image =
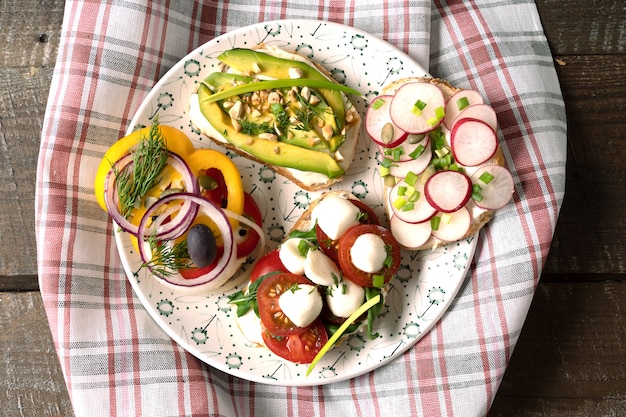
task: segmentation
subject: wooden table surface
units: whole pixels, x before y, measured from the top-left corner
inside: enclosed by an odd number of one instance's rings
[[[626,416],[626,274],[626,193],[624,167],[626,156],[626,5],[623,0],[537,0],[537,5],[554,58],[564,97],[568,116],[568,157],[566,194],[551,250],[524,328],[489,416],[526,416]],[[63,0],[0,0],[0,355],[3,367],[0,371],[0,416],[70,416],[72,411],[38,290],[34,222],[34,198],[37,155],[47,97],[58,47],[64,4]]]

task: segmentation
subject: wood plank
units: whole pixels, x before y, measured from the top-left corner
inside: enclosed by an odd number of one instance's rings
[[[57,55],[65,2],[61,0],[36,1],[32,0],[2,0],[0,4],[0,68],[13,68],[17,67],[26,68],[31,67],[38,68],[44,66],[53,67]]]
[[[0,354],[2,366],[0,372],[0,392],[3,396],[0,416],[71,416],[73,412],[50,332],[39,292],[0,293]]]
[[[623,1],[607,0],[535,0],[539,12],[541,21],[552,51],[554,55],[603,54],[624,54],[624,48],[626,44],[626,8]]]
[[[490,415],[523,416],[551,416],[626,415],[616,410],[626,410],[626,364],[624,360],[626,325],[624,318],[624,307],[626,303],[626,282],[540,283],[528,314],[526,322],[499,390]],[[607,410],[615,410],[615,414],[599,414],[594,407]]]
[[[53,70],[49,68],[30,69],[32,68],[4,68],[0,73],[0,112],[1,116],[0,131],[0,205],[2,208],[0,218],[0,276],[4,282],[12,276],[33,276],[37,275],[34,217],[35,182],[37,161],[43,121],[49,88]]]
[[[568,160],[565,198],[545,270],[546,273],[626,273],[626,241],[618,237],[626,235],[626,175],[622,165],[626,157],[626,142],[622,139],[626,128],[626,119],[622,116],[626,110],[626,58],[619,56],[568,56],[560,57],[566,65],[556,66],[566,104],[568,123]]]
[[[36,165],[42,125],[53,68],[57,55],[65,2],[61,0],[40,1],[32,0],[0,1],[0,92],[0,208],[0,290],[37,288],[37,275],[34,222],[34,202]]]

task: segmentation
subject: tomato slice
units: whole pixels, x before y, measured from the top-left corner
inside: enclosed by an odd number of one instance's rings
[[[339,262],[338,247],[339,239],[333,241],[316,223],[315,230],[318,243],[323,252],[335,262]],[[379,225],[380,223],[378,218],[374,211],[366,204],[360,200],[350,199],[349,201],[361,211],[362,215],[359,220],[361,224],[370,224]]]
[[[234,231],[237,248],[237,255],[239,258],[250,255],[256,248],[261,238],[255,230],[240,223]],[[253,197],[247,193],[244,193],[244,207],[243,216],[254,221],[254,223],[261,227],[263,221],[261,212]]]
[[[284,337],[272,335],[266,328],[262,333],[263,340],[268,348],[277,355],[287,360],[295,363],[306,364],[311,363],[317,354],[328,340],[328,336],[324,326],[321,320],[317,319],[312,325],[305,329],[305,331],[299,334],[294,334]]]
[[[363,225],[356,225],[347,230],[339,240],[338,248],[339,252],[339,265],[346,278],[363,287],[374,287],[374,275],[380,275],[384,276],[384,285],[389,282],[400,266],[401,256],[399,244],[393,236],[390,231],[381,226],[377,225],[361,224]],[[378,234],[385,243],[385,246],[389,248],[388,253],[392,258],[391,262],[388,266],[384,266],[381,270],[375,273],[367,273],[355,267],[351,259],[350,250],[359,236],[368,233]]]
[[[251,282],[254,282],[261,277],[267,274],[274,272],[287,273],[289,272],[280,259],[279,254],[279,250],[275,249],[264,256],[257,262],[252,270],[251,275]]]
[[[287,291],[293,286],[297,284],[304,284],[315,285],[304,276],[287,273],[279,273],[267,277],[259,285],[257,291],[257,300],[260,319],[266,329],[272,334],[276,336],[287,336],[304,332],[309,327],[300,327],[294,324],[282,311],[279,305],[279,301],[280,295]]]

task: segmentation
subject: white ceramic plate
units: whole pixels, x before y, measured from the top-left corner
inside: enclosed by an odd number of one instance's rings
[[[472,238],[431,251],[403,252],[402,265],[388,295],[385,308],[376,322],[375,330],[381,335],[373,341],[360,334],[353,335],[346,342],[330,351],[309,376],[305,376],[307,366],[290,363],[262,348],[252,346],[238,330],[227,296],[231,291],[221,294],[198,294],[173,290],[145,272],[136,272],[141,262],[125,233],[117,233],[116,237],[119,250],[127,275],[137,295],[151,316],[167,334],[188,351],[209,365],[235,376],[262,383],[295,386],[326,384],[351,378],[375,369],[396,358],[413,345],[431,329],[451,304],[467,273],[476,245],[476,239]],[[196,49],[173,67],[155,86],[142,104],[131,124],[131,130],[151,124],[151,120],[158,112],[159,122],[182,129],[200,146],[211,147],[211,142],[200,135],[191,125],[188,111],[190,95],[206,76],[217,69],[217,57],[221,52],[236,47],[250,48],[262,43],[298,51],[326,67],[337,80],[360,91],[364,96],[353,100],[363,115],[369,98],[373,98],[387,82],[407,76],[424,76],[428,73],[405,54],[386,42],[353,28],[326,22],[302,20],[286,20],[256,24],[225,34]],[[318,194],[303,191],[266,168],[229,153],[240,169],[246,191],[250,192],[258,203],[264,216],[264,228],[268,234],[268,249],[274,248],[302,212]],[[362,134],[355,161],[345,179],[336,189],[349,190],[369,204],[384,219],[382,187],[377,168],[376,149]]]

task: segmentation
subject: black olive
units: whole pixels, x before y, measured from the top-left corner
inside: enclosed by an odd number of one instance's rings
[[[211,229],[207,226],[203,224],[197,224],[190,229],[187,236],[187,242],[188,250],[191,260],[197,267],[201,268],[211,264],[215,260],[217,253],[217,246],[215,237]]]

